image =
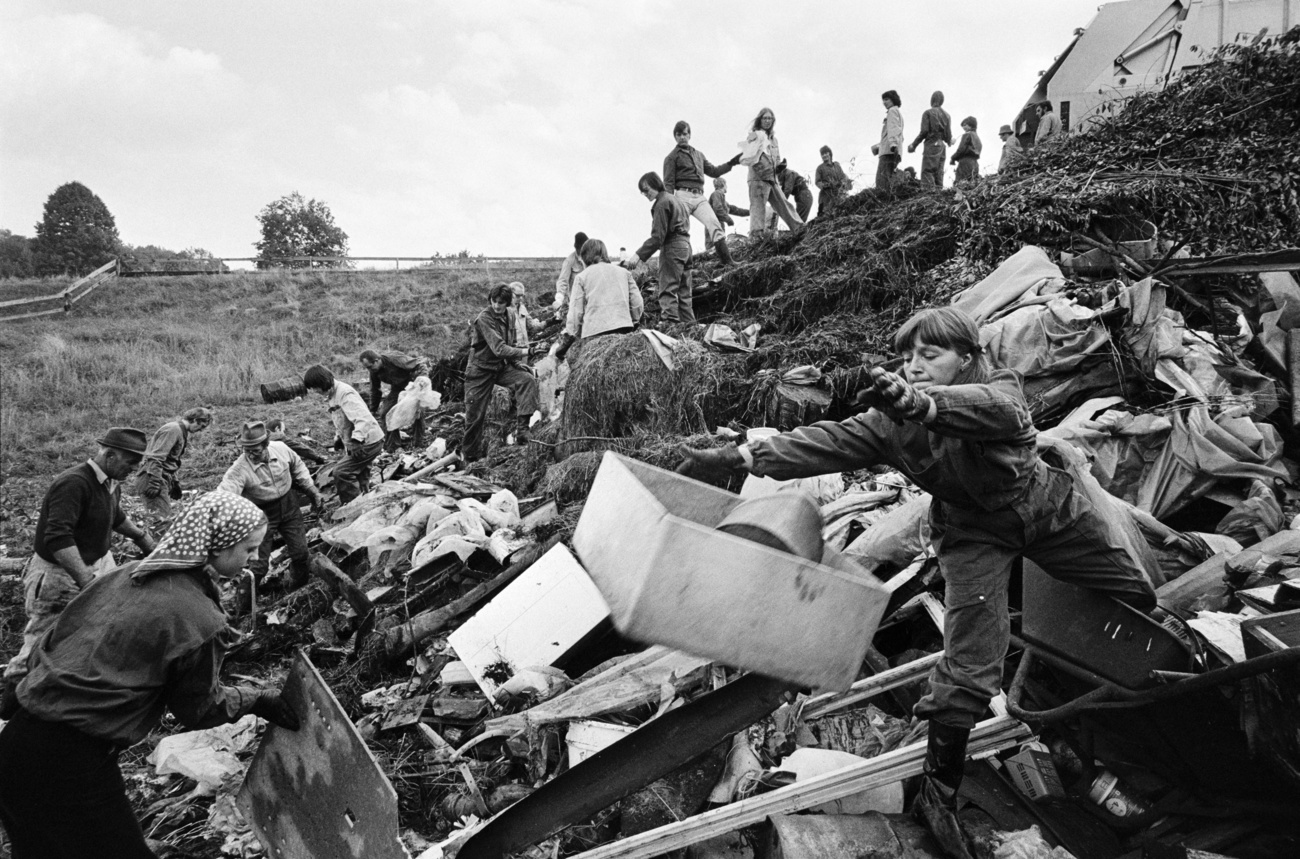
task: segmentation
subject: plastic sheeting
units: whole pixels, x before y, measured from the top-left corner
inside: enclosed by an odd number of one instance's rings
[[[435,410],[441,405],[441,394],[433,389],[429,377],[421,375],[416,377],[399,395],[396,403],[385,417],[386,426],[389,431],[401,430],[410,427],[423,412]]]
[[[1065,286],[1066,281],[1061,271],[1049,258],[1045,251],[1035,246],[1025,246],[1002,263],[986,278],[953,298],[953,306],[969,314],[980,325],[993,318],[1001,311],[1013,306],[1020,301],[1058,292]]]

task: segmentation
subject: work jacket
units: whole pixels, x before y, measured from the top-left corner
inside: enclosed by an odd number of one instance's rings
[[[900,425],[875,408],[838,423],[825,421],[747,444],[753,459],[752,473],[781,480],[855,470],[882,464],[892,465],[938,501],[964,511],[992,511],[1032,504],[1026,491],[1046,470],[1036,450],[1037,433],[1023,396],[1019,374],[1010,370],[994,371],[988,383],[930,387],[926,392],[936,404],[936,419],[928,425],[909,421]]]
[[[689,246],[690,228],[690,216],[688,207],[676,196],[665,191],[660,193],[652,204],[652,234],[635,253],[643,261],[647,260],[658,250],[676,239],[684,239]]]
[[[890,106],[882,123],[882,134],[878,152],[879,156],[900,155],[902,151],[904,127],[902,115],[899,108]]]
[[[387,383],[390,387],[389,396],[395,401],[398,394],[418,375],[429,375],[430,369],[428,360],[419,356],[412,356],[399,351],[387,351],[380,354],[378,367],[370,372],[370,408],[372,412],[378,410],[381,402],[381,383]]]
[[[497,314],[489,307],[481,312],[470,325],[470,352],[467,367],[467,375],[473,372],[494,374],[510,364],[519,364],[527,358],[528,350],[517,345],[517,329],[514,311],[508,307],[504,314]]]
[[[732,165],[729,161],[718,167],[709,162],[701,152],[688,144],[679,145],[665,158],[663,167],[664,173],[663,180],[666,190],[671,193],[678,187],[702,193],[704,186],[704,176],[718,178],[731,170]]]
[[[161,426],[152,437],[146,450],[139,469],[141,473],[154,475],[169,481],[175,476],[179,469],[187,446],[189,431],[180,420],[169,422]]]

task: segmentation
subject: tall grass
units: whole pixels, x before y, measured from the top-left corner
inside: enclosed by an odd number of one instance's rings
[[[364,348],[398,348],[439,357],[456,350],[466,322],[485,305],[489,284],[517,279],[527,284],[534,304],[547,300],[559,263],[522,263],[514,266],[492,265],[490,282],[482,269],[446,268],[388,272],[256,272],[171,278],[117,279],[90,296],[67,316],[0,323],[0,481],[50,476],[87,455],[100,431],[111,425],[131,425],[149,431],[194,404],[214,405],[218,419],[212,431],[193,439],[185,470],[201,482],[216,477],[234,454],[229,442],[242,419],[271,413],[258,396],[258,384],[298,374],[311,363],[323,363],[347,380],[365,379],[356,356]],[[328,438],[326,416],[318,400],[279,405],[273,411]],[[31,503],[6,491],[4,505]]]

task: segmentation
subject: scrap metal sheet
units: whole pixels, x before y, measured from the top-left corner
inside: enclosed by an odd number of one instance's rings
[[[405,859],[408,855],[398,839],[397,795],[330,689],[301,649],[294,659],[283,693],[303,724],[296,733],[269,724],[237,799],[271,859]]]

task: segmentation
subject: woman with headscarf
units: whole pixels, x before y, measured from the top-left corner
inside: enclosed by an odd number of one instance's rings
[[[740,163],[749,167],[748,180],[750,200],[750,237],[761,237],[766,235],[767,207],[769,203],[791,230],[803,226],[803,221],[790,207],[778,183],[776,174],[777,166],[782,160],[774,129],[775,118],[772,110],[764,106],[755,118],[746,139],[738,145],[742,148]]]
[[[212,492],[199,499],[177,520],[153,552],[143,560],[118,567],[96,579],[72,601],[30,655],[28,674],[16,690],[20,708],[0,733],[0,820],[8,834],[16,857],[153,857],[132,811],[118,765],[118,755],[158,727],[166,709],[190,730],[234,722],[250,712],[291,731],[299,728],[299,718],[278,691],[220,685],[221,660],[233,636],[219,603],[218,580],[235,576],[256,553],[268,527],[266,517],[252,502],[226,492]]]
[[[212,410],[205,407],[194,407],[159,428],[151,439],[131,489],[131,494],[142,498],[149,513],[164,518],[172,516],[171,501],[181,499],[181,488],[176,477],[181,465],[190,434],[203,431],[211,425],[213,418]]]

